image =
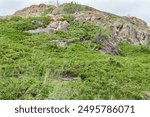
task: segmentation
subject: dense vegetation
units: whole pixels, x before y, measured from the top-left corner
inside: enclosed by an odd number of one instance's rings
[[[32,35],[24,32],[25,30],[34,29],[38,27],[45,27],[50,20],[49,18],[42,16],[44,17],[29,18],[25,19],[18,17],[14,17],[9,20],[0,20],[0,89],[0,99],[141,99],[141,91],[150,91],[150,47],[146,46],[135,46],[127,44],[120,44],[120,50],[122,54],[119,56],[114,56],[102,54],[98,51],[102,46],[94,43],[94,39],[98,33],[104,36],[108,37],[111,35],[109,31],[102,27],[97,26],[88,22],[84,23],[79,22],[71,20],[71,16],[66,15],[65,18],[70,24],[68,31],[57,31],[53,34],[44,34]],[[72,44],[66,47],[60,47],[50,40],[69,40]],[[37,25],[33,24],[33,20],[39,20],[43,23]],[[65,81],[63,79],[64,77],[69,79],[74,78],[77,80]]]
[[[62,5],[63,8],[63,12],[66,13],[73,13],[81,11],[86,11],[91,10],[93,9],[87,6],[81,5],[77,3],[71,2],[72,3],[67,3]]]

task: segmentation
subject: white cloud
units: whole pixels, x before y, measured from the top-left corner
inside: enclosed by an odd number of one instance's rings
[[[129,15],[138,17],[145,20],[146,21],[150,24],[150,9],[149,4],[150,6],[150,0],[73,0],[75,1],[79,3],[80,3],[84,4],[89,5],[103,11],[105,11],[120,15]],[[6,15],[11,14],[17,10],[23,8],[32,4],[47,3],[49,3],[51,1],[57,1],[55,0],[1,0],[0,3],[0,15]],[[60,3],[68,1],[72,1],[70,0],[59,0]]]

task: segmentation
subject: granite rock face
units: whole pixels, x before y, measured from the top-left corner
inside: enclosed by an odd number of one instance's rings
[[[112,34],[111,38],[108,39],[100,36],[97,36],[95,40],[97,43],[101,43],[103,46],[102,50],[99,50],[105,53],[113,54],[117,54],[119,53],[117,45],[122,42],[124,42],[136,45],[145,45],[147,44],[150,37],[150,29],[147,24],[147,23],[140,19],[133,17],[123,17],[108,13],[100,11],[85,11],[83,12],[77,12],[73,14],[75,20],[82,22],[90,22],[95,24],[99,26],[103,26],[111,30]]]

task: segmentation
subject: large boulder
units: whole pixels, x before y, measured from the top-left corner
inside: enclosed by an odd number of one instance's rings
[[[67,29],[70,24],[66,21],[53,21],[55,22],[51,22],[47,27],[49,28],[53,28],[57,30],[67,30]]]
[[[143,30],[132,25],[127,23],[128,24],[120,23],[116,23],[107,25],[106,23],[105,27],[109,28],[111,31],[111,37],[107,38],[107,37],[104,38],[103,36],[99,35],[98,34],[95,40],[95,42],[101,44],[103,46],[101,50],[100,51],[104,53],[116,55],[120,54],[119,53],[119,47],[118,45],[123,42],[123,43],[127,43],[135,45],[146,45],[148,42],[150,38],[150,34],[149,30],[145,28],[145,30]]]
[[[54,22],[50,22],[50,24],[45,28],[40,28],[42,27],[32,30],[25,31],[32,34],[37,34],[42,33],[51,34],[58,30],[61,30],[66,31],[68,27],[70,24],[66,21],[52,21]]]
[[[120,41],[125,42],[136,45],[144,45],[148,43],[148,39],[150,38],[150,34],[148,30],[147,29],[143,30],[134,26],[130,24],[116,23],[112,24],[112,25],[111,29],[114,35],[118,37]]]
[[[52,28],[56,30],[67,30],[67,28],[68,28],[70,24],[66,21],[52,21],[54,22],[50,22],[50,24],[46,27],[48,28]]]
[[[67,30],[67,29],[70,24],[66,21],[60,21],[58,26],[57,29],[58,30]]]
[[[99,44],[103,47],[99,50],[101,53],[115,55],[119,55],[120,54],[119,45],[118,47],[119,43],[119,39],[115,36],[113,35],[110,37],[108,37],[100,34],[96,37],[95,42],[97,44]]]

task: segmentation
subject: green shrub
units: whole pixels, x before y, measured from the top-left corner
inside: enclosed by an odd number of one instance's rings
[[[63,38],[70,38],[68,39],[73,38],[78,38],[82,40],[90,40],[94,39],[99,30],[99,27],[94,24],[87,22],[81,22],[74,21],[70,22],[70,27],[69,25],[68,31],[56,31],[56,34]]]
[[[0,99],[8,100],[17,99],[44,99],[48,97],[49,93],[49,92],[53,90],[53,86],[52,88],[51,86],[47,84],[43,84],[43,81],[33,78],[18,79],[12,78],[11,79],[5,80],[1,80],[0,83],[0,88],[2,88],[2,90],[0,90]],[[8,84],[9,86],[9,87],[7,86]]]
[[[98,37],[100,37],[106,39],[110,39],[112,37],[112,33],[110,29],[106,27],[102,27],[101,25],[98,35]]]
[[[15,20],[14,22],[14,19],[9,21],[8,23],[9,27],[11,27],[21,31],[29,30],[38,28],[39,27],[46,27],[49,23],[51,20],[49,17],[30,17],[32,18],[27,18],[21,19],[16,22]],[[38,23],[33,23],[36,22]]]
[[[140,50],[141,53],[150,54],[150,47],[148,46],[142,46],[141,45]]]
[[[150,59],[149,48],[144,46],[135,46],[127,44],[120,44],[121,52],[126,56],[114,56],[102,54],[97,51],[102,46],[92,42],[94,40],[100,29],[100,35],[105,37],[105,39],[109,39],[111,36],[111,32],[107,29],[88,22],[80,22],[74,21],[69,15],[65,17],[70,24],[67,31],[58,31],[54,34],[27,35],[23,30],[28,30],[36,28],[40,26],[44,27],[47,23],[48,25],[50,19],[46,17],[22,18],[16,18],[9,20],[0,20],[0,90],[0,99],[141,99],[139,95],[142,91],[150,91]],[[58,46],[50,41],[55,40],[68,40],[71,44],[64,48]],[[68,77],[77,77],[78,79],[74,81],[62,81],[62,75],[66,75]],[[36,23],[38,22],[33,23],[34,19],[42,22],[42,24]]]
[[[18,16],[13,16],[13,18],[12,16],[10,20],[13,21],[19,21],[23,19],[22,17]]]
[[[54,8],[51,7],[49,8],[45,11],[44,12],[42,15],[45,16],[48,14],[51,14],[54,9]]]
[[[69,14],[65,14],[64,16],[63,14],[63,19],[60,20],[63,21],[68,21],[66,22],[71,23],[74,19],[74,17],[73,16]]]
[[[91,8],[87,6],[82,5],[72,2],[71,3],[63,4],[63,9],[64,13],[73,13],[81,11],[86,11],[91,10]]]
[[[122,18],[119,16],[114,15],[110,15],[109,18],[110,23],[111,22],[116,22],[114,21],[118,20]]]
[[[83,44],[85,47],[92,51],[97,51],[101,49],[102,47],[102,45],[98,44],[93,43],[95,42],[89,41],[84,41]]]
[[[150,50],[149,46],[145,46],[141,45],[141,46],[132,45],[124,43],[120,44],[121,54],[122,52],[122,54],[127,56],[128,55],[134,56],[135,55],[140,55],[140,56],[144,54],[150,54]]]

